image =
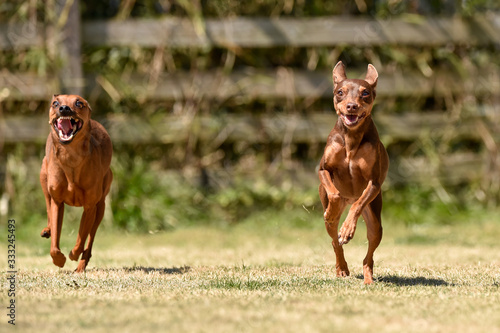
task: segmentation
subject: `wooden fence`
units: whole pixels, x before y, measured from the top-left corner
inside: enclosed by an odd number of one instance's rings
[[[292,18],[239,18],[194,22],[188,19],[170,17],[153,20],[100,21],[82,22],[81,29],[69,29],[84,46],[170,48],[196,48],[219,47],[237,51],[246,48],[297,47],[371,46],[402,45],[425,47],[436,47],[446,45],[467,45],[482,47],[500,44],[500,14],[463,18],[424,18],[415,16],[385,20],[363,18],[329,17],[296,19]],[[183,100],[193,98],[225,101],[238,98],[247,101],[283,98],[288,100],[329,98],[333,97],[330,71],[312,71],[282,67],[269,70],[258,68],[239,69],[228,73],[222,69],[203,72],[160,73],[152,81],[150,76],[135,74],[112,85],[102,73],[82,73],[82,94],[106,94],[117,101],[121,98],[120,91],[125,89],[142,100]],[[490,173],[499,173],[500,105],[488,104],[474,109],[467,118],[452,117],[449,112],[420,112],[414,109],[402,114],[385,114],[381,112],[374,116],[383,140],[388,144],[402,140],[413,141],[427,137],[438,138],[452,133],[456,137],[481,141],[483,148],[478,152],[457,152],[437,161],[428,156],[419,156],[406,159],[395,158],[391,173],[400,180],[433,181],[437,177],[451,183],[474,180],[491,181]],[[195,135],[201,140],[211,141],[216,140],[262,142],[281,142],[285,135],[291,136],[293,143],[320,143],[325,141],[335,119],[331,112],[323,110],[309,110],[306,115],[264,115],[242,114],[210,116],[165,115],[160,121],[145,118],[138,115],[107,115],[107,126],[114,141],[124,143],[173,143],[185,141],[188,135]],[[500,96],[500,73],[497,67],[493,66],[470,73],[456,74],[431,70],[431,73],[381,71],[378,88],[378,99],[402,97],[448,96],[454,94]],[[46,101],[61,86],[58,77],[44,77],[31,73],[14,73],[4,68],[0,73],[0,100],[31,100]],[[49,129],[44,116],[18,116],[10,114],[0,120],[0,140],[6,143],[25,142],[44,142]],[[0,24],[0,50],[15,50],[47,47],[47,38],[53,33],[39,23],[27,24]],[[79,57],[80,48],[68,48],[68,58]],[[363,71],[349,68],[349,75]]]

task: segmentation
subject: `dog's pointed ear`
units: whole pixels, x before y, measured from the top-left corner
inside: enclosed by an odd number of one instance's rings
[[[88,108],[91,113],[92,111],[92,109],[88,101],[86,100],[84,100],[87,105]]]
[[[342,62],[343,61],[339,61],[334,68],[332,73],[333,81],[334,85],[336,85],[347,78],[345,72],[345,68]]]
[[[365,81],[371,85],[374,89],[376,87],[378,80],[378,73],[374,66],[371,64],[368,65],[367,73],[365,79]]]

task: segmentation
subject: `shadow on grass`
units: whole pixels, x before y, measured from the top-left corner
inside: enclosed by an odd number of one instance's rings
[[[167,275],[176,274],[182,274],[186,273],[190,271],[191,267],[187,266],[180,267],[164,268],[137,266],[133,266],[135,267],[124,267],[123,270],[127,272],[132,272],[141,271],[147,273],[153,272],[157,272],[161,274],[169,274]]]
[[[174,267],[170,268],[158,267],[132,266],[134,267],[112,268],[93,268],[86,271],[123,271],[127,273],[140,272],[149,273],[153,272],[157,272],[160,274],[170,275],[177,274],[185,274],[191,270],[191,266]],[[69,274],[74,272],[68,272]]]
[[[379,282],[391,284],[399,286],[448,286],[449,283],[441,279],[428,278],[422,277],[412,277],[390,276],[378,277],[377,281]],[[363,278],[362,274],[360,278]]]

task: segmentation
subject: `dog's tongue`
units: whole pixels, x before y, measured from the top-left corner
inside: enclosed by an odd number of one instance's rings
[[[58,121],[58,129],[62,131],[65,134],[70,133],[68,132],[72,131],[73,127],[70,119],[65,119],[59,118]]]
[[[350,123],[352,123],[356,121],[358,117],[356,116],[358,115],[347,115],[346,117]]]

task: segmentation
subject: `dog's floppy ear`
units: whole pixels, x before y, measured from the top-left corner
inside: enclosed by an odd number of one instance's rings
[[[342,61],[339,61],[334,68],[332,73],[334,86],[335,85],[336,85],[347,78],[345,73],[345,69],[343,64]]]
[[[371,64],[368,65],[367,73],[365,79],[365,81],[371,85],[374,89],[376,87],[378,80],[378,73],[374,66]]]

